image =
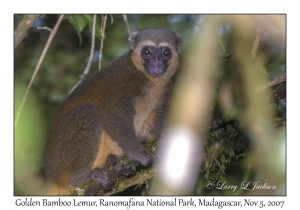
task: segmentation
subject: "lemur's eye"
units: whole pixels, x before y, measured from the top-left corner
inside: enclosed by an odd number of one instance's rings
[[[150,49],[146,47],[146,48],[143,49],[142,52],[144,55],[149,56],[151,54],[151,50]]]
[[[164,52],[162,52],[164,56],[170,56],[171,54],[171,50],[168,48],[167,48],[162,51]]]

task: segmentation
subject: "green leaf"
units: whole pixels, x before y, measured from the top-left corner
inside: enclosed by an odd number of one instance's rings
[[[82,32],[85,27],[86,27],[87,23],[83,15],[72,15],[76,21],[78,25],[80,33],[81,32]]]
[[[82,16],[84,15],[68,15],[68,20],[75,28],[77,32],[79,39],[79,45],[83,44],[82,43],[82,38],[81,33],[86,26],[87,24],[86,19]]]
[[[92,32],[93,20],[93,16],[94,15],[86,14],[82,16],[85,18],[85,19],[88,25],[91,32]],[[97,27],[101,25],[101,21],[100,23],[99,18],[97,18],[98,23],[97,21],[96,24],[96,37],[100,40],[101,37],[100,28],[101,27]]]

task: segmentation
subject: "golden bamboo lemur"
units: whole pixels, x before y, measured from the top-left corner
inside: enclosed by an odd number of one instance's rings
[[[118,157],[125,155],[130,159],[138,162],[147,167],[153,159],[145,150],[142,143],[146,141],[151,141],[159,138],[163,128],[166,111],[171,84],[171,79],[178,67],[181,42],[180,36],[170,31],[164,29],[148,28],[131,34],[129,38],[130,48],[129,52],[116,60],[102,70],[93,74],[81,83],[65,100],[56,114],[51,124],[45,147],[44,160],[44,167],[49,194],[67,194],[70,186],[77,186],[89,179],[98,181],[105,190],[111,190],[112,182],[101,169],[109,157],[115,162],[116,170],[120,170],[123,174],[130,173],[131,169],[118,166]]]

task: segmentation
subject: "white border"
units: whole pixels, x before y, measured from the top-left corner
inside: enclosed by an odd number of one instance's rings
[[[190,13],[286,13],[287,15],[287,112],[287,156],[288,160],[287,169],[287,197],[251,197],[251,199],[258,200],[285,200],[284,209],[298,206],[298,195],[299,183],[297,179],[300,171],[298,162],[299,154],[298,148],[299,140],[299,109],[299,95],[297,86],[299,77],[299,24],[298,6],[297,1],[259,1],[255,0],[247,1],[191,1],[187,0],[183,1],[160,0],[142,1],[138,0],[130,1],[93,1],[89,0],[81,1],[64,1],[58,0],[46,1],[24,0],[1,2],[1,34],[0,39],[2,67],[0,73],[1,83],[0,87],[1,93],[1,107],[0,111],[1,127],[0,166],[1,164],[0,199],[0,208],[7,207],[19,208],[14,205],[16,198],[13,194],[13,106],[13,40],[13,14],[18,13],[115,13],[137,13],[141,14],[148,13],[179,13],[181,14]],[[226,200],[243,199],[238,197],[217,197],[218,200]],[[94,200],[99,198],[89,198],[85,197],[84,200]],[[127,198],[117,197],[120,199],[129,199]],[[115,209],[115,207],[107,208],[108,209]],[[65,199],[72,199],[70,196]]]

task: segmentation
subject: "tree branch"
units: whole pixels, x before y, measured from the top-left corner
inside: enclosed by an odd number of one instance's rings
[[[258,88],[258,91],[261,91],[266,89],[269,88],[273,87],[282,83],[286,81],[286,72],[283,73],[277,76],[267,83],[262,86]]]
[[[131,32],[129,24],[127,17],[127,15],[123,15],[123,19],[126,25],[127,31],[130,36]]]
[[[64,15],[60,15],[59,19],[57,20],[56,24],[50,34],[46,44],[41,55],[37,65],[32,76],[22,100],[21,104],[18,111],[17,112],[16,120],[15,122],[15,126],[17,125],[19,117],[25,102],[30,89],[33,83],[42,63],[50,45],[53,39],[56,34],[57,30],[61,23],[63,19]]]
[[[98,69],[100,72],[101,68],[102,54],[104,40],[105,36],[105,32],[107,17],[107,15],[102,15],[102,20],[101,27],[100,32],[101,30],[101,41],[100,45],[99,60],[99,65]]]
[[[78,80],[77,82],[71,90],[70,93],[78,86],[89,72],[91,65],[94,53],[95,39],[96,23],[96,19],[97,15],[94,15],[93,21],[92,34],[91,46],[90,55],[87,65],[82,75],[80,75]]]
[[[26,35],[27,33],[28,28],[32,27],[33,23],[38,19],[40,15],[38,14],[34,15],[25,15],[24,14],[23,19],[19,24],[14,32],[14,48],[15,50],[22,41]]]

